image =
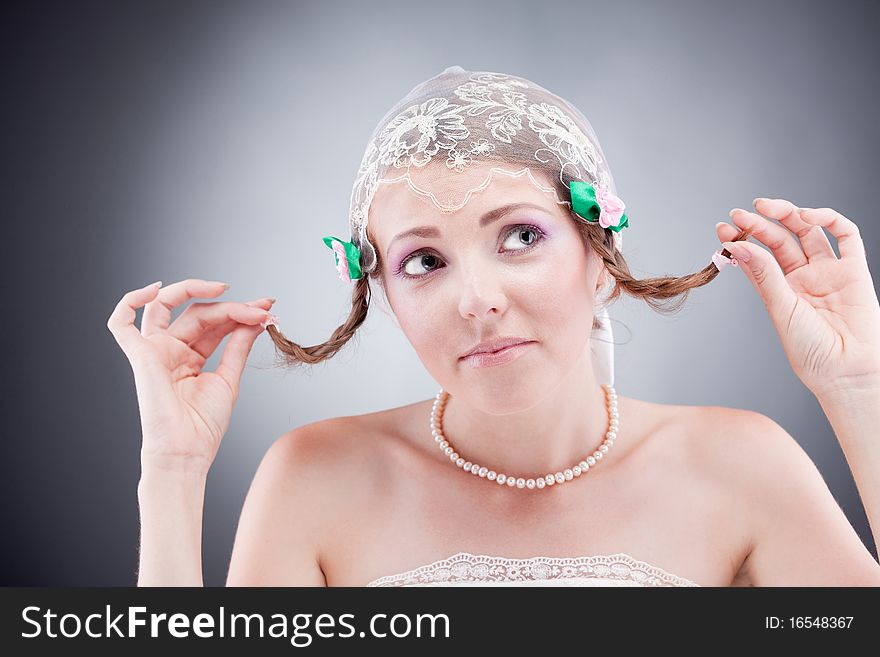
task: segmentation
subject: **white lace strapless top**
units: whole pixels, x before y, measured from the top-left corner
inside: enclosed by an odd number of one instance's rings
[[[698,587],[699,584],[623,553],[577,557],[546,557],[514,558],[458,552],[450,557],[407,571],[378,578],[368,583],[366,587],[393,586],[423,587],[432,586],[628,586],[642,587],[663,586]]]

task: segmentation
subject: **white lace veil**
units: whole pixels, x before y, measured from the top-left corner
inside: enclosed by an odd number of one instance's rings
[[[602,185],[616,196],[616,188],[602,150],[589,121],[573,105],[527,79],[502,73],[466,71],[459,66],[453,66],[416,86],[382,118],[370,138],[352,190],[350,210],[351,241],[361,251],[361,268],[365,276],[375,271],[377,265],[376,250],[368,238],[367,229],[370,205],[379,185],[405,181],[411,191],[428,198],[444,213],[456,212],[466,204],[472,194],[488,186],[494,175],[525,177],[544,192],[553,193],[557,203],[572,207],[571,195],[561,195],[545,181],[560,180],[566,190],[570,180]],[[598,327],[591,332],[594,369],[599,383],[614,383],[613,335],[605,302],[614,282],[609,279],[596,296]],[[612,231],[615,249],[622,250],[622,235],[620,230]],[[584,220],[573,211],[573,218]]]

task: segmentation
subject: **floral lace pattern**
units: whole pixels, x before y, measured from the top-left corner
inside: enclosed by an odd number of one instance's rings
[[[379,185],[405,180],[416,193],[429,197],[442,212],[452,212],[464,206],[474,190],[485,188],[489,183],[494,169],[485,180],[469,183],[471,189],[459,190],[454,199],[440,198],[423,184],[418,185],[409,174],[412,167],[421,169],[436,157],[443,157],[447,170],[460,173],[470,168],[480,158],[525,163],[562,179],[565,170],[576,179],[602,185],[614,191],[613,182],[597,139],[587,119],[555,94],[521,77],[491,72],[469,72],[456,65],[416,87],[392,108],[375,129],[364,153],[352,191],[350,209],[351,232],[362,255],[362,270],[367,273],[374,271],[377,262],[375,249],[367,237],[368,211]],[[616,248],[622,249],[622,235],[614,233]],[[571,206],[570,200],[556,197],[557,202]],[[395,174],[386,178],[386,171]]]
[[[368,583],[366,587],[450,585],[468,583],[505,583],[560,585],[570,585],[575,582],[581,586],[610,585],[626,585],[652,587],[700,587],[697,583],[669,572],[623,553],[577,557],[548,557],[540,556],[521,559],[459,552],[449,557],[406,572],[381,577]]]

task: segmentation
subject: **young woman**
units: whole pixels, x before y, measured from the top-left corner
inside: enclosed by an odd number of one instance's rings
[[[635,280],[623,259],[621,230],[630,225],[596,136],[585,117],[563,100],[524,78],[452,67],[416,87],[389,111],[371,136],[352,194],[351,243],[329,236],[340,278],[353,284],[351,317],[323,344],[304,348],[284,336],[270,310],[273,300],[192,304],[171,324],[171,310],[195,297],[217,298],[224,284],[193,279],[128,292],[107,322],[134,370],[143,430],[139,585],[201,585],[201,517],[206,477],[229,423],[249,349],[264,328],[290,365],[319,363],[342,349],[366,317],[373,283],[379,288],[428,372],[444,388],[436,398],[361,416],[343,416],[295,428],[274,442],[259,467],[242,511],[228,576],[228,585],[754,585],[879,585],[880,568],[845,517],[810,458],[780,426],[762,414],[731,408],[662,405],[616,394],[606,305],[624,291],[656,307],[712,280],[726,264],[740,265],[766,304],[794,371],[820,401],[848,458],[876,539],[880,530],[880,309],[855,223],[829,208],[803,209],[783,199],[755,199],[755,213],[738,210],[715,230],[724,247],[704,270],[688,276]],[[215,373],[201,368],[226,335],[230,337]],[[822,226],[838,239],[840,258],[835,255]],[[770,248],[770,253],[744,239],[750,234]],[[145,308],[140,330],[133,324],[139,307]]]

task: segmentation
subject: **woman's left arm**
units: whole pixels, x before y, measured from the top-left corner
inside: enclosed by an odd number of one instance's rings
[[[794,372],[819,401],[841,445],[860,493],[876,544],[880,549],[880,307],[857,224],[831,208],[799,208],[785,199],[757,199],[753,202],[758,214],[735,208],[730,217],[739,229],[721,221],[716,227],[718,236],[733,255],[765,304]],[[729,242],[745,227],[753,230],[752,235],[769,248],[770,252],[749,241]],[[834,253],[823,226],[837,239],[840,258]]]

